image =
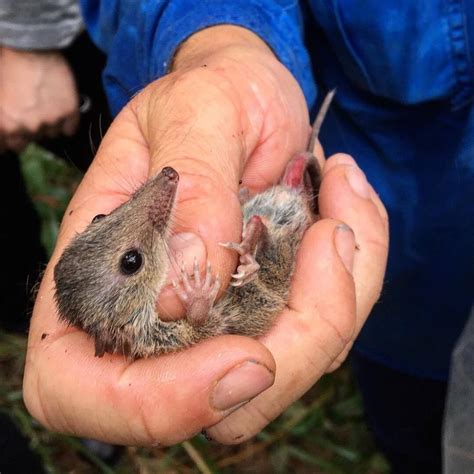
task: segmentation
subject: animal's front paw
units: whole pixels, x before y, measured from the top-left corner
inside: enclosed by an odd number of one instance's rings
[[[205,322],[212,307],[220,287],[220,279],[218,274],[213,281],[210,263],[207,261],[205,276],[201,278],[199,266],[195,258],[193,268],[193,276],[192,280],[183,267],[181,267],[181,277],[178,283],[173,280],[173,286],[177,295],[186,307],[186,318],[192,326],[197,326],[201,325]]]

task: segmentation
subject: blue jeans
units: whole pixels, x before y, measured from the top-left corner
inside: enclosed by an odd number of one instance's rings
[[[400,372],[378,363],[354,351],[351,355],[351,363],[355,378],[362,395],[366,419],[373,433],[378,447],[384,454],[391,465],[393,474],[434,474],[441,473],[442,466],[441,455],[442,439],[441,435],[447,383],[435,380],[416,377]]]

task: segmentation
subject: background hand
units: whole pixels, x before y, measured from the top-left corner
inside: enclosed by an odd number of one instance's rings
[[[68,64],[61,54],[57,52],[33,52],[17,50],[5,47],[0,47],[0,149],[9,149],[19,152],[30,142],[43,137],[52,138],[60,134],[72,135],[77,127],[79,118],[78,103],[78,96],[73,76]]]

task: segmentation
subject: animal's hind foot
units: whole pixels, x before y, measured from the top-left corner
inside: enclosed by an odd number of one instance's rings
[[[257,277],[258,271],[260,269],[260,265],[256,261],[254,257],[250,254],[244,254],[239,258],[240,264],[237,268],[237,272],[232,275],[232,280],[230,283],[231,286],[237,287],[242,286],[253,280]]]
[[[201,326],[206,320],[213,305],[220,287],[220,279],[218,274],[213,281],[210,263],[207,262],[204,278],[202,278],[197,260],[195,258],[193,268],[193,278],[190,277],[183,267],[181,267],[181,273],[179,282],[172,281],[175,292],[186,308],[186,318],[192,326]]]
[[[249,219],[246,227],[245,234],[240,244],[232,242],[222,243],[220,245],[226,248],[237,251],[240,255],[239,262],[236,272],[232,276],[231,286],[238,287],[245,285],[257,277],[260,266],[254,256],[256,250],[257,244],[261,243],[266,237],[266,227],[259,216],[254,216]]]

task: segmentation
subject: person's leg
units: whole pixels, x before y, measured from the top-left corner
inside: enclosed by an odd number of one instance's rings
[[[0,472],[4,474],[29,473],[34,474],[42,474],[44,471],[38,456],[28,449],[28,441],[20,432],[7,415],[0,413]]]
[[[26,189],[21,172],[18,156],[10,151],[0,154],[3,180],[0,189],[0,240],[3,281],[0,297],[0,327],[5,330],[18,332],[26,334],[32,303],[32,288],[38,280],[43,267],[46,261],[46,255],[40,240],[40,222]]]
[[[0,189],[0,237],[2,271],[2,290],[0,294],[0,328],[5,331],[16,332],[26,335],[32,303],[31,287],[38,281],[43,266],[46,261],[46,255],[40,241],[40,223],[23,181],[18,156],[11,152],[0,153],[3,180]],[[28,441],[20,432],[8,415],[0,413],[0,473],[30,472],[35,474],[44,472],[39,459],[29,448]]]
[[[0,242],[2,250],[3,288],[0,297],[0,328],[7,331],[13,331],[26,334],[33,302],[32,289],[39,279],[48,257],[40,242],[40,222],[32,201],[27,192],[21,171],[19,157],[13,152],[0,153],[4,180],[0,189]],[[91,144],[97,147],[110,122],[110,116],[101,82],[101,73],[104,63],[104,57],[92,44],[86,36],[82,35],[64,54],[68,60],[75,75],[80,95],[89,105],[86,111],[82,113],[79,127],[74,137],[59,137],[55,139],[41,141],[39,144],[58,156],[71,162],[82,171],[86,170],[94,154]],[[29,448],[27,439],[23,437],[8,416],[1,415],[0,421],[0,473],[18,472],[43,473],[39,459]],[[107,461],[114,462],[120,449],[99,443],[95,449],[96,455]]]
[[[385,455],[391,465],[393,474],[434,474],[441,473],[441,432],[446,393],[446,383],[434,380],[415,377],[392,369],[371,360],[354,351],[351,356],[353,372],[362,395],[366,418],[379,448]]]

